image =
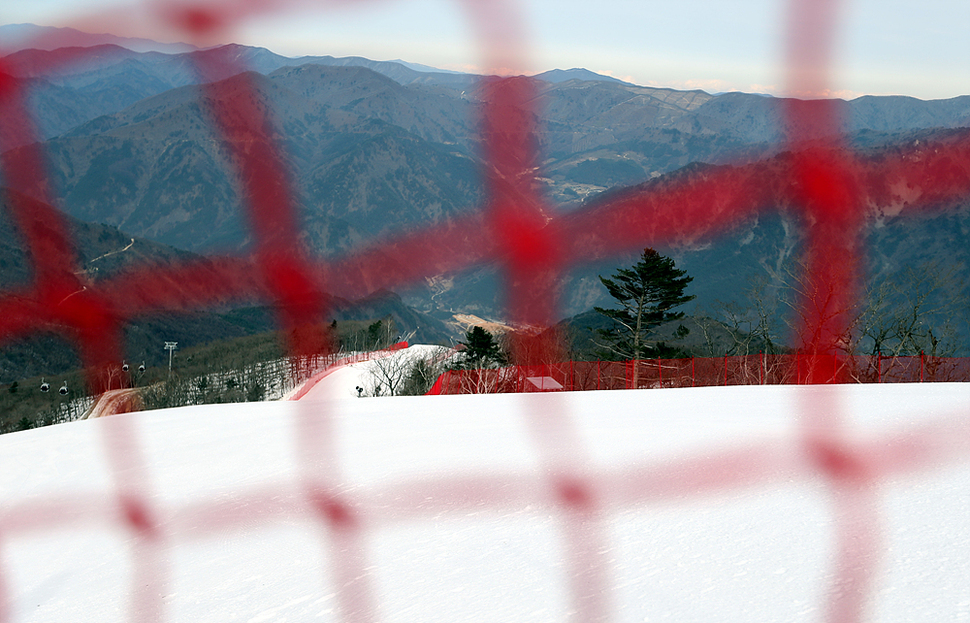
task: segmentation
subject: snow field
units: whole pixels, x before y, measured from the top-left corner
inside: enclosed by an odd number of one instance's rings
[[[577,529],[599,530],[608,584],[604,597],[613,621],[825,621],[836,565],[837,515],[832,487],[807,458],[803,423],[818,409],[835,409],[845,420],[845,432],[876,466],[878,560],[855,561],[876,570],[864,621],[970,621],[970,438],[966,423],[970,384],[800,387],[731,387],[547,394],[357,398],[354,389],[367,369],[362,362],[333,371],[299,401],[199,406],[77,422],[0,436],[0,594],[7,597],[7,621],[115,621],[226,622],[340,621],[336,560],[326,526],[312,513],[300,487],[299,421],[308,415],[322,419],[336,459],[330,475],[361,517],[366,582],[381,621],[566,621],[576,609],[568,534]],[[148,552],[119,518],[109,446],[122,417],[132,424],[147,478],[143,493],[156,512],[163,536],[159,548]],[[565,522],[548,474],[560,467],[580,474],[591,486],[601,512],[592,527]],[[161,612],[130,612],[139,579],[136,561],[153,561]]]

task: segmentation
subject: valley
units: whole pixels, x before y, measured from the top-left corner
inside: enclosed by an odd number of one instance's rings
[[[356,253],[429,229],[476,217],[489,201],[479,119],[484,93],[480,76],[416,70],[402,63],[325,56],[290,59],[260,48],[234,46],[228,51],[250,69],[226,79],[219,89],[202,89],[191,56],[215,51],[136,51],[107,43],[78,50],[20,50],[3,58],[3,67],[26,85],[62,213],[69,215],[78,244],[78,264],[93,281],[140,266],[248,256],[254,243],[231,152],[213,133],[206,107],[252,88],[273,120],[272,136],[283,148],[299,217],[299,241],[308,256],[322,265],[351,266]],[[638,86],[582,70],[554,70],[534,77],[537,182],[546,200],[545,217],[568,231],[578,232],[611,218],[609,205],[618,201],[645,201],[644,222],[673,220],[684,206],[650,204],[651,198],[718,178],[717,193],[706,198],[716,215],[744,193],[750,210],[682,224],[682,233],[658,238],[655,245],[693,275],[694,316],[715,316],[727,306],[748,306],[753,283],[763,283],[772,296],[779,335],[786,334],[784,299],[806,231],[786,182],[790,146],[785,143],[785,99],[742,93],[717,94]],[[862,200],[867,207],[865,289],[872,289],[908,268],[942,266],[958,277],[932,294],[939,299],[967,300],[969,205],[965,192],[970,96],[930,102],[900,97],[864,97],[835,103],[842,121],[842,145],[861,159]],[[428,342],[456,340],[452,315],[469,314],[500,324],[507,320],[501,263],[472,264],[393,287],[397,294],[370,291],[361,279],[333,310],[370,309],[345,318],[371,321],[392,314],[403,331],[422,331]],[[558,315],[567,319],[609,302],[596,277],[628,262],[642,246],[578,236],[560,280]],[[0,284],[7,293],[31,283],[30,260],[19,248],[10,224],[0,215],[4,243],[0,250]],[[880,179],[877,167],[892,160],[922,159],[929,164],[917,180]],[[950,319],[951,355],[970,351],[966,315]],[[225,326],[213,315],[196,329],[198,340],[256,329]],[[129,345],[133,358],[147,357],[159,335],[133,324],[128,334],[144,334],[145,346]],[[24,361],[37,345],[5,346],[7,362]],[[4,363],[5,377],[12,379],[40,373],[19,363]],[[389,307],[367,307],[369,298],[398,297]],[[4,140],[10,160],[29,147]],[[197,313],[223,315],[232,309],[218,306]],[[833,137],[809,134],[805,138],[823,143]],[[234,302],[230,307],[263,304],[258,300]],[[166,320],[164,326],[193,324]]]

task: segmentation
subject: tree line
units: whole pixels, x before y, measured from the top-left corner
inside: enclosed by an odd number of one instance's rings
[[[647,248],[632,268],[619,268],[613,276],[599,278],[615,302],[615,307],[594,309],[611,322],[609,328],[597,330],[600,357],[606,360],[672,358],[687,356],[722,356],[803,352],[813,345],[800,343],[790,336],[810,335],[822,329],[815,326],[837,318],[843,333],[823,341],[842,355],[878,357],[918,356],[950,357],[966,349],[961,342],[967,338],[970,303],[963,293],[963,274],[958,268],[935,261],[903,268],[882,279],[865,283],[856,302],[836,308],[828,284],[817,283],[801,263],[793,262],[771,281],[765,276],[751,281],[739,302],[715,302],[710,313],[687,316],[679,308],[695,298],[684,292],[693,279],[676,267],[673,260]],[[693,330],[700,335],[689,349],[683,345],[683,339]],[[659,336],[657,328],[667,325],[667,338]]]
[[[558,326],[534,336],[523,331],[496,336],[479,326],[469,328],[455,350],[442,346],[423,355],[374,358],[369,386],[360,388],[360,396],[422,395],[447,370],[491,369],[529,363],[538,358],[624,360],[784,353],[797,351],[800,345],[789,346],[786,337],[813,320],[804,312],[806,306],[826,299],[800,265],[792,265],[776,283],[761,278],[750,284],[741,302],[715,304],[711,313],[688,316],[682,307],[696,298],[686,292],[693,279],[670,258],[646,247],[632,266],[619,268],[611,275],[599,279],[615,305],[593,309],[602,322],[592,330],[594,349],[577,353],[574,334]],[[963,291],[961,271],[937,263],[905,268],[868,287],[856,305],[826,312],[841,315],[845,333],[832,341],[843,354],[888,357],[925,354],[930,357],[952,356],[960,347],[961,322],[967,323],[968,300],[953,293]],[[141,398],[145,409],[225,402],[258,401],[278,397],[302,380],[298,364],[288,357],[278,331],[205,345],[176,354],[173,373],[158,366],[138,373],[120,367],[110,381],[120,387],[142,387]],[[0,396],[0,433],[76,419],[85,409],[82,374],[78,371],[64,376],[72,391],[70,396],[36,393],[37,379],[12,383]],[[401,339],[392,317],[364,321],[333,321],[324,328],[336,353],[382,350]]]
[[[171,374],[166,366],[143,366],[122,361],[103,371],[108,389],[138,388],[142,409],[152,409],[205,404],[259,401],[279,397],[307,377],[309,363],[296,361],[286,353],[284,334],[274,331],[211,343],[174,352]],[[87,394],[84,370],[75,370],[49,379],[39,377],[14,381],[0,391],[0,434],[75,420],[83,416],[96,398]],[[400,337],[393,318],[389,317],[366,321],[333,321],[322,328],[332,339],[331,349],[335,352],[357,352],[386,348]],[[68,389],[63,395],[58,390],[62,385]],[[40,391],[43,384],[50,386],[49,391]]]

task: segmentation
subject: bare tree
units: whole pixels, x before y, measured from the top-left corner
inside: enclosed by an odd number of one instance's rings
[[[868,293],[867,303],[859,316],[855,335],[856,349],[890,356],[916,355],[922,353],[935,357],[951,355],[955,349],[956,320],[965,318],[968,301],[963,289],[962,275],[955,267],[942,265],[937,261],[914,267],[909,267],[892,275]]]
[[[951,356],[958,350],[959,333],[958,322],[966,322],[966,311],[970,303],[966,295],[961,270],[934,261],[898,271],[867,290],[864,301],[845,341],[845,350],[848,354],[867,356],[867,363],[852,370],[853,376],[859,380],[871,380],[883,371],[882,360],[889,359],[889,367],[893,366],[898,357],[926,355],[931,374],[935,372],[939,358]]]
[[[426,393],[441,374],[445,371],[447,359],[454,351],[445,347],[437,347],[429,351],[418,351],[411,349],[400,350],[371,360],[369,379],[365,391],[368,396],[418,395]]]
[[[738,372],[746,383],[766,383],[788,378],[785,372],[786,361],[776,356],[788,351],[781,336],[786,324],[780,319],[778,310],[782,305],[779,295],[779,288],[766,277],[750,279],[742,302],[716,301],[710,316],[696,312],[687,322],[700,333],[703,340],[704,355],[711,357],[739,357]]]
[[[813,344],[834,344],[837,349],[850,356],[847,371],[856,381],[872,380],[880,359],[925,354],[932,358],[953,355],[958,345],[958,322],[966,322],[967,298],[961,271],[956,267],[933,261],[899,270],[878,282],[869,284],[858,301],[848,301],[838,296],[833,286],[812,277],[801,263],[791,264],[781,276],[783,287],[779,301],[792,312],[786,315],[789,328],[799,332],[805,342],[799,346],[810,355],[820,354],[811,348]],[[756,289],[749,297],[750,309],[746,313],[757,319],[750,326],[753,334],[769,336],[763,323],[773,313],[770,306],[765,306]],[[833,327],[840,328],[840,335],[822,334]]]
[[[402,351],[382,356],[378,356],[369,361],[369,382],[365,388],[367,396],[396,396],[400,387],[404,382],[408,374],[410,363]]]

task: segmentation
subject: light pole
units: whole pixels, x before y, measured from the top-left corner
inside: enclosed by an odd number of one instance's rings
[[[169,351],[169,376],[171,376],[172,366],[172,359],[174,350],[177,348],[177,342],[171,342],[165,341],[165,349]]]

